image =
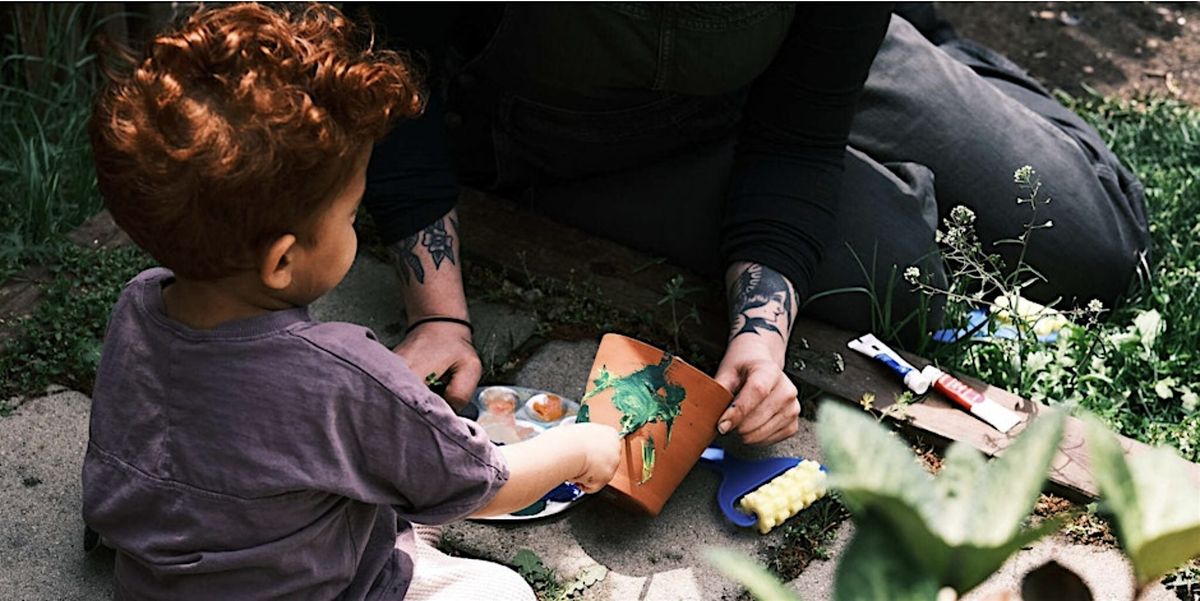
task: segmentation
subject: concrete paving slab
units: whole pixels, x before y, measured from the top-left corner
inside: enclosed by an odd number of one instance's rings
[[[23,403],[10,417],[0,419],[0,498],[5,499],[0,505],[0,599],[16,601],[54,600],[71,601],[110,599],[112,594],[112,553],[102,552],[89,556],[82,551],[83,522],[81,515],[81,467],[87,439],[90,400],[81,393],[66,391]]]
[[[449,544],[469,554],[501,562],[509,562],[521,548],[530,548],[561,576],[570,577],[591,563],[599,563],[612,570],[604,583],[588,593],[591,598],[616,600],[645,599],[655,601],[735,598],[741,588],[721,576],[705,559],[703,553],[709,547],[726,547],[756,558],[768,545],[781,543],[782,528],[765,535],[728,525],[714,501],[720,476],[699,466],[688,475],[658,517],[650,518],[628,514],[591,498],[562,515],[542,521],[500,525],[482,522],[469,522],[452,526],[447,531]],[[517,385],[548,389],[578,399],[582,394],[598,341],[550,342],[529,359],[513,381]],[[787,441],[767,448],[744,448],[731,438],[721,440],[731,452],[747,458],[796,455],[821,460],[812,422],[805,421],[801,433]]]
[[[399,343],[403,337],[406,320],[401,295],[400,278],[392,266],[367,254],[359,253],[350,271],[339,285],[310,305],[309,310],[312,317],[320,321],[340,321],[358,324],[370,328],[384,345],[391,347]]]
[[[1132,572],[1127,560],[1118,549],[1075,544],[1066,537],[1057,535],[1046,538],[1015,554],[990,578],[963,597],[961,601],[987,601],[998,593],[1019,592],[1024,575],[1049,561],[1054,560],[1078,574],[1088,586],[1097,601],[1132,601]],[[839,529],[837,542],[831,546],[832,556],[831,561],[815,561],[788,586],[805,601],[816,601],[832,599],[836,566],[854,531],[853,523],[847,522]],[[1155,584],[1146,591],[1139,601],[1177,601],[1176,596],[1160,584]]]
[[[998,572],[964,597],[962,601],[987,601],[988,596],[1004,591],[1019,591],[1024,575],[1047,562],[1053,560],[1076,573],[1088,585],[1096,601],[1128,601],[1133,599],[1134,584],[1131,566],[1123,554],[1117,549],[1075,544],[1065,537],[1056,535],[1040,540],[1030,547],[1014,554]],[[1160,583],[1156,583],[1140,596],[1138,601],[1176,601],[1177,597]]]
[[[319,299],[310,306],[310,313],[316,320],[351,322],[370,328],[385,346],[394,347],[403,339],[406,319],[401,298],[400,278],[392,266],[370,255],[360,253],[346,277],[336,288]],[[527,341],[537,330],[538,323],[532,312],[505,305],[483,302],[471,302],[469,308],[475,329],[475,346],[487,373],[508,361],[514,351]]]

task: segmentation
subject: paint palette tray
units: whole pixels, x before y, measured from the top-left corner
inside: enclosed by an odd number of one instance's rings
[[[574,422],[580,407],[578,402],[551,392],[515,386],[489,386],[478,388],[468,406],[461,414],[477,422],[496,445],[511,444],[533,438],[548,429]],[[481,521],[509,521],[532,520],[556,514],[566,510],[584,497],[583,491],[573,484],[565,483],[551,491],[540,500],[529,507],[511,514],[477,519]]]

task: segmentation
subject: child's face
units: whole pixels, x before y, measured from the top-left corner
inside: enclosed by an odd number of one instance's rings
[[[293,291],[291,301],[298,305],[307,305],[335,287],[347,274],[356,256],[357,240],[354,224],[358,209],[365,187],[368,151],[365,158],[359,162],[348,184],[313,222],[313,230],[300,261],[295,267]]]

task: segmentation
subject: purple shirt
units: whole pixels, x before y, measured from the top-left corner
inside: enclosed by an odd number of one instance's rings
[[[439,524],[461,519],[487,503],[508,479],[508,467],[481,429],[458,416],[366,328],[349,324],[313,322],[303,308],[273,312],[199,332],[166,316],[161,291],[173,274],[162,268],[141,273],[126,287],[111,316],[94,392],[89,443],[83,469],[83,519],[116,548],[116,598],[142,599],[403,599],[413,573],[414,539],[409,522]]]

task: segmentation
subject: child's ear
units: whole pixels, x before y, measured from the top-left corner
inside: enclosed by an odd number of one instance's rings
[[[284,234],[271,243],[266,252],[261,258],[259,268],[260,279],[264,285],[273,290],[282,290],[291,285],[294,275],[293,270],[295,266],[294,251],[298,248],[296,244],[297,240],[293,234]]]

